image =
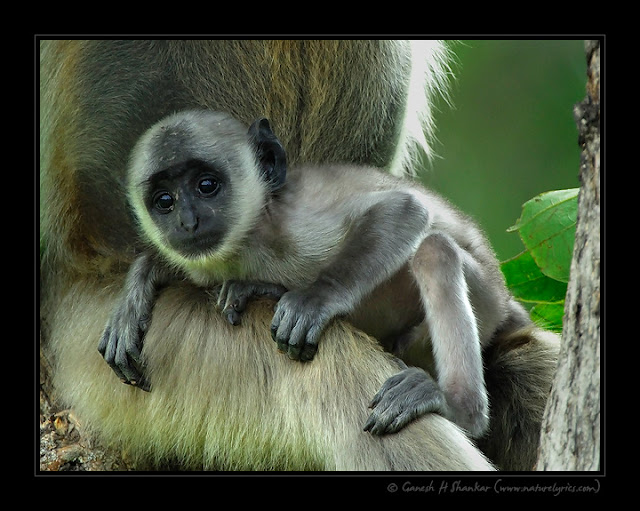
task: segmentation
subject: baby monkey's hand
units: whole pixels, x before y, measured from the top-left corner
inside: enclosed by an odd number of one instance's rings
[[[223,283],[218,295],[217,306],[230,323],[235,326],[240,324],[240,316],[245,310],[249,299],[257,297],[267,297],[279,300],[282,295],[287,291],[285,287],[277,284],[236,280],[228,280]]]

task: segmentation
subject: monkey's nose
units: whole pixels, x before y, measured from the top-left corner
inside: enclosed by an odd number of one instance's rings
[[[198,217],[192,209],[187,211],[181,211],[180,218],[180,224],[183,230],[187,232],[192,233],[196,231],[198,227],[199,221]]]

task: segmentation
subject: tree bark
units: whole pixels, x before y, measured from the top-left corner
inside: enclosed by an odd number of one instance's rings
[[[582,148],[580,168],[581,187],[579,194],[575,244],[565,305],[561,350],[551,394],[545,411],[537,470],[557,471],[591,471],[600,469],[600,41],[585,41],[587,65],[587,97],[573,109],[579,133],[579,142]]]

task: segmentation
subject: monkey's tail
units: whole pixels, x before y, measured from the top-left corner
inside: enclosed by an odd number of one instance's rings
[[[487,389],[490,396],[490,433],[483,438],[477,441],[478,447],[502,470],[510,471],[533,470],[536,461],[543,415],[553,379],[558,357],[560,339],[558,335],[530,325],[513,331],[500,334],[485,351],[484,358]]]

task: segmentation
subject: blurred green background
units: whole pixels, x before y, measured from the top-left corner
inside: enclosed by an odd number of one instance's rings
[[[524,249],[517,234],[505,232],[520,216],[522,204],[539,193],[551,190],[578,187],[579,158],[578,135],[572,112],[574,105],[585,97],[586,65],[583,40],[466,40],[448,43],[456,56],[452,69],[454,76],[450,92],[452,107],[442,101],[438,101],[435,122],[437,128],[435,150],[438,156],[429,168],[420,172],[420,177],[426,185],[442,194],[462,210],[475,218],[487,233],[501,262],[519,253]]]

